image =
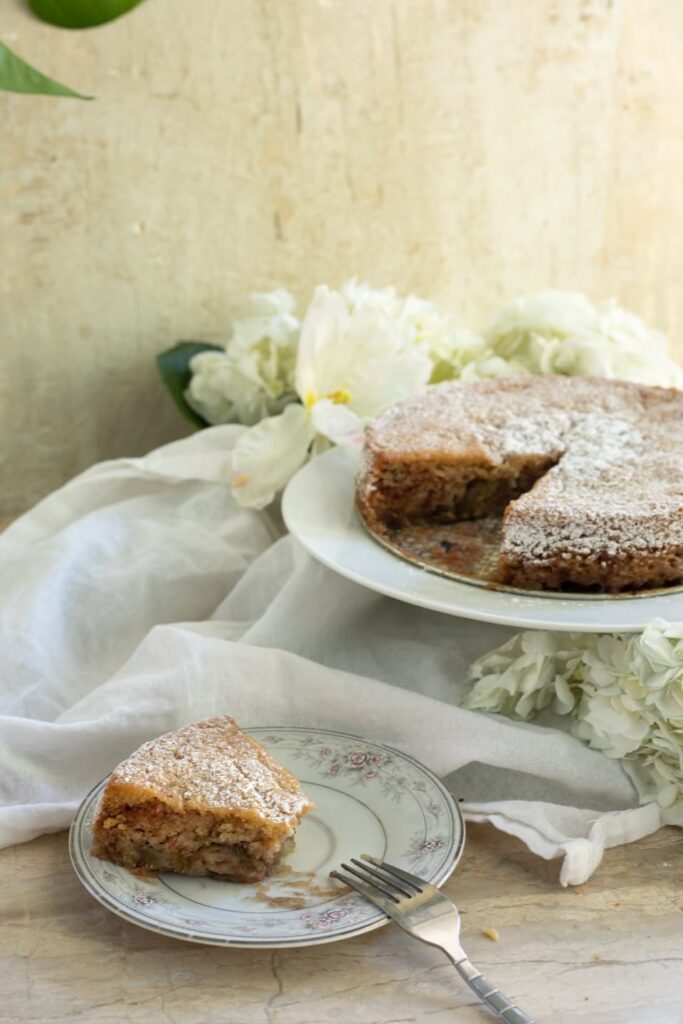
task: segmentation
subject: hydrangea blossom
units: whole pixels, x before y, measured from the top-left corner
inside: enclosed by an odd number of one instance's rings
[[[232,336],[224,352],[209,351],[198,354],[190,362],[192,377],[185,395],[189,405],[211,424],[238,422],[248,425],[256,424],[265,417],[277,414],[289,403],[297,399],[294,383],[294,375],[300,327],[300,323],[294,314],[295,298],[283,288],[267,293],[256,293],[251,296],[251,308],[247,315],[234,321]]]
[[[640,318],[624,310],[611,300],[594,305],[582,293],[547,290],[530,297],[519,298],[499,311],[485,334],[486,351],[480,358],[479,375],[522,374],[556,374],[574,376],[591,376],[627,379],[651,385],[683,387],[683,370],[668,357],[666,337],[647,326]]]
[[[655,799],[661,805],[664,821],[683,826],[683,624],[671,625],[662,620],[653,620],[641,635],[610,635],[532,632],[520,633],[498,649],[477,660],[470,670],[474,685],[463,702],[465,707],[529,720],[546,708],[571,719],[572,734],[612,758],[621,758],[644,803]]]

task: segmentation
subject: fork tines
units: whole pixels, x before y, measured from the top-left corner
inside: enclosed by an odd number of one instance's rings
[[[347,874],[332,870],[330,875],[362,894],[382,909],[389,913],[392,908],[418,894],[424,891],[425,883],[415,876],[397,867],[363,853],[362,860],[351,858],[351,864],[342,863],[341,867]]]

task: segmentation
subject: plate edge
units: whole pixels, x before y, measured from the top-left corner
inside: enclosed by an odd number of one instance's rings
[[[76,845],[78,831],[90,802],[110,777],[111,771],[93,786],[80,803],[69,829],[68,844],[69,854],[73,870],[85,891],[103,907],[128,923],[165,937],[196,944],[227,948],[260,949],[304,948],[353,938],[381,928],[390,922],[390,918],[384,918],[360,927],[346,935],[317,936],[311,939],[276,942],[216,940],[152,925],[128,913],[116,904],[105,899],[105,895],[89,883],[89,878],[79,867],[80,858]],[[437,887],[442,886],[453,874],[461,859],[466,839],[466,824],[457,800],[434,771],[412,755],[385,743],[340,730],[326,729],[314,726],[266,726],[245,727],[244,732],[273,732],[278,731],[315,732],[369,743],[396,754],[416,765],[432,778],[445,797],[455,824],[459,823],[460,833],[453,857],[443,873],[438,873],[431,882]]]

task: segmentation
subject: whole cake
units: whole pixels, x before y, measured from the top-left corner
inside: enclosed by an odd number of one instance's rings
[[[683,581],[683,392],[614,380],[541,376],[445,383],[395,405],[371,422],[366,430],[363,459],[357,483],[357,506],[370,531],[381,535],[411,524],[446,523],[503,513],[503,533],[497,581],[520,588],[556,590],[582,588],[606,592],[651,588]]]
[[[227,716],[219,716],[166,734],[143,745],[115,769],[106,786],[94,826],[93,854],[133,870],[161,870],[193,875],[208,875],[238,882],[255,882],[270,874],[303,816],[313,808],[295,777]]]

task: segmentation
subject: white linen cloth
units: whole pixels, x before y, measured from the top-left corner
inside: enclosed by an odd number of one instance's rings
[[[634,840],[660,827],[657,806],[638,807],[634,788],[618,763],[588,749],[564,732],[458,708],[471,660],[508,638],[510,630],[425,611],[366,590],[315,563],[282,528],[274,514],[244,510],[235,503],[229,488],[230,450],[242,427],[213,427],[138,459],[125,459],[96,465],[39,504],[0,535],[0,847],[66,827],[87,790],[143,741],[192,721],[226,712],[244,726],[303,724],[352,732],[399,747],[425,762],[448,781],[469,820],[486,820],[519,837],[541,858],[564,857],[559,882],[578,885],[596,869],[605,847]]]

